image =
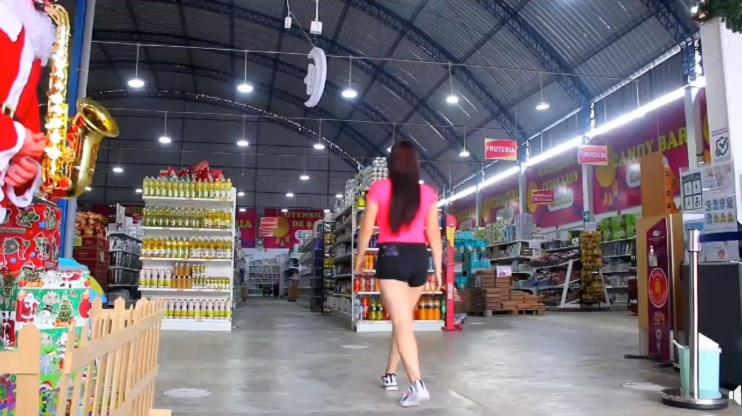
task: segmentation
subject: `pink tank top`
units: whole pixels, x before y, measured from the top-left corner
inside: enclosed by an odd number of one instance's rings
[[[379,243],[383,244],[390,243],[416,243],[425,244],[427,241],[425,234],[425,229],[426,219],[431,207],[437,205],[437,193],[432,187],[425,185],[420,185],[420,204],[416,216],[412,222],[404,226],[396,234],[391,228],[389,222],[389,214],[392,197],[392,184],[390,179],[376,181],[372,184],[367,194],[367,200],[376,203],[379,207],[376,222],[379,229]]]

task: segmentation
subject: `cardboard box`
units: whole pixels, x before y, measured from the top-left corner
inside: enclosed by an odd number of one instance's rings
[[[102,250],[109,250],[109,245],[108,240],[104,237],[100,237],[94,236],[92,237],[82,237],[81,242],[81,248],[96,248]]]

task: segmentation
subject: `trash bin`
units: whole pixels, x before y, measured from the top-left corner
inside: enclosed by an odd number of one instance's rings
[[[717,399],[721,397],[719,389],[719,366],[721,349],[717,346],[719,345],[699,333],[700,342],[699,361],[699,398],[704,399]],[[690,395],[692,388],[690,363],[691,359],[691,353],[690,348],[676,343],[678,349],[678,353],[681,381],[681,390],[684,395]]]

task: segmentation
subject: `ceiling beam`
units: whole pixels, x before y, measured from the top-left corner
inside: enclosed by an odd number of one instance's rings
[[[199,38],[157,33],[110,30],[93,30],[93,39],[103,41],[131,41],[135,39],[146,42],[179,45],[189,42],[193,45],[199,46],[240,49],[235,46]],[[248,54],[248,61],[271,68],[275,66],[276,70],[296,78],[303,80],[306,73],[305,69],[283,62],[274,57],[258,54]],[[361,111],[369,120],[388,123],[387,130],[391,131],[391,121],[375,108],[365,103],[357,103]],[[443,188],[447,182],[447,177],[435,165],[426,169],[431,178]],[[340,95],[341,87],[328,81],[325,87],[326,93]],[[379,149],[370,151],[369,156],[385,156]],[[232,55],[232,53],[221,51],[212,51],[215,53]],[[373,143],[359,133],[368,143]],[[339,118],[334,116],[326,118]],[[301,105],[303,108],[303,99]]]

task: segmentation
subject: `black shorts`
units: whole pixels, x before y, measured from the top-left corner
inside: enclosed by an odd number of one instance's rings
[[[410,287],[419,287],[424,285],[427,281],[429,266],[429,255],[426,244],[405,244],[395,243],[393,244],[383,244],[380,246],[376,270],[376,277],[383,280],[386,279],[396,280],[407,282]]]

